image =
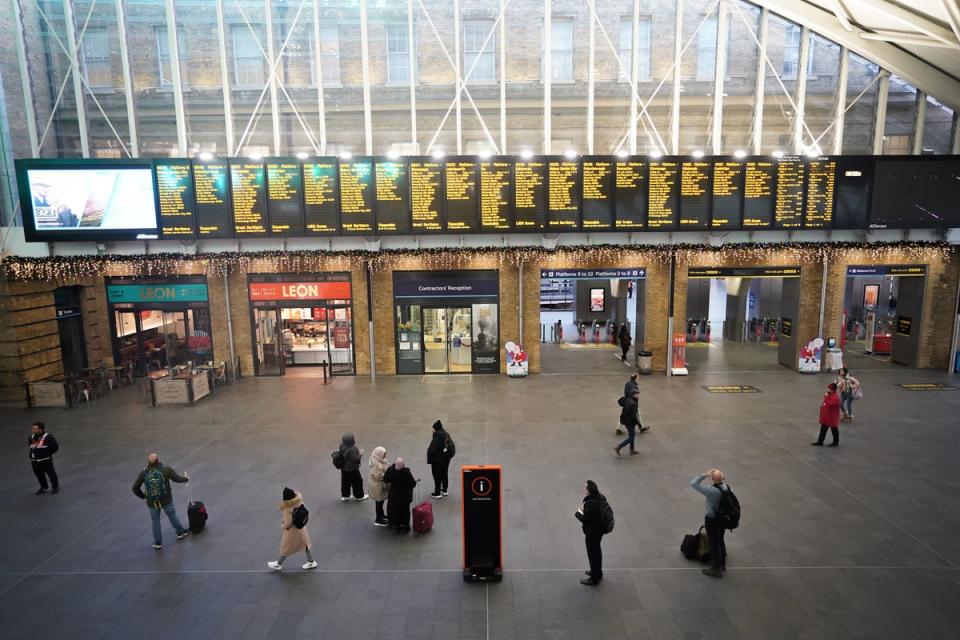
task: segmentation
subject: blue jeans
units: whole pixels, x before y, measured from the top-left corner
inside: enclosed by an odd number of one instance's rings
[[[160,519],[160,515],[161,509],[148,507],[151,516],[154,540],[154,544],[162,544],[162,539]],[[182,525],[176,513],[174,505],[172,501],[161,508],[165,512],[171,524],[174,528],[178,535],[182,533],[186,530]]]
[[[636,427],[632,425],[624,425],[627,431],[627,437],[624,441],[619,444],[617,448],[620,449],[628,445],[630,446],[630,450],[633,451],[634,449],[634,443],[636,432]]]
[[[847,416],[852,415],[852,406],[854,398],[852,393],[848,394],[844,392],[841,396],[841,410],[843,414]]]

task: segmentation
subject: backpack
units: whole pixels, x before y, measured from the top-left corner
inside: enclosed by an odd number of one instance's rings
[[[146,502],[156,504],[168,494],[168,487],[161,466],[149,467],[144,471],[144,477],[143,481],[145,489]]]
[[[344,455],[342,451],[338,449],[331,454],[332,459],[332,463],[335,468],[339,470],[343,470],[345,463],[345,459]]]
[[[456,447],[454,441],[447,434],[445,445],[443,451],[447,459],[452,459],[455,455],[456,451]]]
[[[614,529],[615,522],[612,508],[608,502],[605,502],[601,516],[601,527],[602,533],[607,534],[611,533]]]
[[[292,513],[292,525],[298,529],[303,529],[309,521],[309,511],[302,503],[294,509]]]
[[[626,399],[625,396],[623,396],[619,398],[618,401],[619,406],[624,407],[626,403]]]
[[[722,528],[731,531],[738,528],[741,514],[741,510],[739,502],[736,496],[728,487],[726,490],[720,489],[721,495],[718,511],[718,516]]]

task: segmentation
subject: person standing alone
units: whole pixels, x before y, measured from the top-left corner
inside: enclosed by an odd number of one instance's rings
[[[597,484],[591,480],[587,480],[585,487],[585,496],[575,516],[582,524],[582,528],[585,538],[585,543],[590,569],[587,573],[589,577],[580,581],[581,585],[594,586],[599,584],[603,577],[602,564],[602,551],[601,544],[602,538],[606,533],[605,514],[609,507],[605,496],[599,492]],[[610,517],[612,521],[612,509]]]
[[[448,473],[450,460],[455,454],[455,446],[448,433],[444,429],[441,421],[437,420],[433,425],[433,435],[427,451],[427,463],[430,464],[435,487],[431,497],[435,499],[439,499],[448,494]]]
[[[53,455],[58,451],[59,446],[55,438],[46,432],[44,422],[35,422],[31,428],[31,435],[28,440],[29,454],[33,471],[41,487],[34,494],[40,495],[46,492],[48,488],[47,478],[49,477],[51,493],[56,495],[59,491],[59,480],[53,464]]]
[[[839,446],[839,427],[841,408],[841,402],[837,392],[837,384],[830,382],[820,407],[819,414],[820,430],[818,440],[810,444],[814,446],[822,446],[828,429],[832,432],[833,442],[828,446],[835,447]]]
[[[730,489],[725,483],[724,474],[718,469],[711,469],[692,479],[689,484],[692,488],[705,496],[705,528],[710,544],[712,567],[701,571],[706,575],[713,577],[721,577],[726,569],[726,551],[724,539],[725,530],[720,516],[721,502],[724,492]],[[705,478],[710,478],[712,484],[705,487],[702,483]]]
[[[157,550],[162,549],[162,537],[160,517],[161,510],[165,513],[176,532],[178,541],[190,535],[190,531],[182,526],[177,515],[172,499],[171,481],[178,483],[187,483],[189,479],[185,472],[181,477],[176,471],[160,462],[156,453],[150,453],[147,459],[147,467],[141,471],[133,485],[132,490],[135,495],[144,500],[149,508],[152,522],[154,541],[153,548]]]
[[[341,470],[341,501],[346,501],[350,499],[350,494],[352,489],[354,500],[366,500],[369,496],[364,493],[362,476],[360,472],[361,460],[365,450],[356,447],[354,434],[347,433],[342,436],[342,441],[339,450],[343,458],[343,466]]]

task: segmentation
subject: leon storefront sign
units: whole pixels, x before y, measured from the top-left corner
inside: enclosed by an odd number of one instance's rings
[[[255,301],[260,300],[270,301],[283,300],[349,300],[351,296],[350,282],[268,282],[266,283],[250,283],[250,299]]]

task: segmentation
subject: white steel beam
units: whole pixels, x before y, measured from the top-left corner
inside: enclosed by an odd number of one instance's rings
[[[552,140],[551,120],[552,108],[551,99],[552,85],[552,0],[544,0],[544,13],[543,62],[544,107],[543,120],[543,153],[547,155],[551,154]]]
[[[271,71],[269,79],[273,136],[274,154],[280,156],[281,138],[281,127],[277,86],[277,68],[275,56],[273,17],[271,7],[271,0],[264,0],[265,26],[267,33],[267,54],[269,67]]]
[[[919,46],[939,48],[956,49],[960,48],[960,45],[954,42],[948,42],[935,38],[910,32],[882,30],[877,30],[872,32],[861,32],[859,35],[861,39],[875,41],[888,42],[903,45]]]
[[[126,107],[130,140],[130,154],[133,158],[139,157],[139,151],[136,114],[131,67],[129,55],[126,14],[124,0],[116,0],[116,10],[119,40],[123,74],[123,81],[126,103]]]
[[[874,155],[881,155],[883,152],[883,145],[885,133],[885,124],[887,108],[887,103],[889,91],[890,73],[887,69],[882,69],[879,76],[875,114],[875,121],[874,125],[872,150]]]
[[[32,85],[29,65],[26,55],[26,49],[24,35],[25,28],[20,0],[12,0],[16,20],[15,24],[16,46],[21,83],[21,88],[24,99],[24,106],[32,157],[37,158],[40,154]]]
[[[843,5],[842,0],[830,0],[831,9],[843,28],[847,31],[853,31],[853,26],[851,23],[851,17],[845,6]]]
[[[373,154],[372,123],[369,64],[369,54],[367,8],[367,0],[359,0],[361,41],[361,56],[362,70],[363,98],[364,131],[365,137],[365,155],[369,156]]]
[[[950,153],[953,155],[960,155],[960,113],[954,112],[953,118],[952,133],[951,149]]]
[[[927,97],[925,93],[921,91],[917,91],[916,96],[916,103],[911,149],[912,155],[920,155],[922,152],[922,146],[924,137],[926,112],[927,108]]]
[[[960,41],[960,4],[957,3],[957,0],[941,0],[941,2],[948,15],[950,26],[957,40]]]
[[[634,0],[633,4],[631,28],[631,74],[630,126],[629,135],[629,151],[632,155],[637,153],[637,117],[639,97],[637,89],[639,78],[639,32],[640,4],[639,0]],[[595,7],[595,3],[591,3],[591,7]]]
[[[73,0],[63,0],[64,18],[66,26],[67,45],[74,89],[76,114],[78,123],[82,155],[85,159],[90,157],[90,145],[84,95],[79,58],[79,46],[77,38],[73,4]]]
[[[224,109],[224,127],[228,156],[233,156],[236,151],[235,147],[234,126],[232,104],[232,87],[230,79],[226,40],[223,5],[224,0],[216,0],[216,10],[221,79]]]
[[[186,123],[178,37],[177,36],[174,0],[165,0],[165,11],[168,41],[171,63],[171,71],[178,144],[178,152],[180,156],[186,156],[188,147],[186,128]]]
[[[847,94],[848,88],[849,62],[849,53],[846,47],[841,47],[839,65],[838,80],[836,89],[837,93],[834,107],[833,124],[834,129],[833,136],[832,154],[837,155],[842,153]]]
[[[713,154],[720,155],[722,150],[723,99],[725,76],[727,63],[728,17],[728,5],[727,0],[720,0],[718,7],[717,29],[715,63],[715,72],[711,147]]]
[[[765,95],[765,77],[766,73],[765,52],[768,42],[769,9],[762,7],[760,13],[759,23],[757,63],[754,94],[754,111],[752,121],[751,141],[752,139],[751,150],[754,155],[760,155],[762,147],[762,136]]]
[[[456,151],[458,155],[462,153],[462,120],[461,97],[463,88],[461,76],[462,63],[461,60],[461,32],[460,9],[460,0],[453,0],[454,22],[454,65],[456,90],[455,105],[456,145]]]
[[[587,102],[587,121],[586,125],[587,145],[587,153],[592,155],[594,152],[594,120],[595,76],[595,28],[596,16],[595,3],[590,2],[588,10],[588,79]],[[635,121],[635,113],[631,110],[631,121]],[[635,100],[631,99],[631,107],[635,107]]]
[[[410,99],[411,137],[412,148],[415,153],[419,153],[418,133],[417,126],[416,93],[417,54],[415,45],[413,0],[407,0],[407,29],[408,51],[408,64],[409,68],[408,75]]]
[[[318,112],[319,126],[319,154],[326,155],[327,138],[325,116],[325,112],[322,65],[321,29],[320,24],[320,0],[313,0],[313,45],[315,72],[315,79],[317,87]]]
[[[506,0],[500,0],[500,18],[499,31],[500,45],[499,49],[500,57],[500,152],[504,154],[507,153],[507,123],[506,100],[506,58],[507,54],[506,43],[506,24],[505,16]]]
[[[674,47],[673,81],[671,107],[671,129],[670,133],[671,147],[669,152],[673,154],[679,154],[680,110],[682,45],[683,0],[676,0]]]
[[[803,130],[805,123],[805,103],[807,76],[807,70],[809,58],[810,32],[808,27],[802,26],[801,31],[798,66],[796,80],[796,94],[793,128],[793,150],[795,154],[804,154],[804,141]]]

